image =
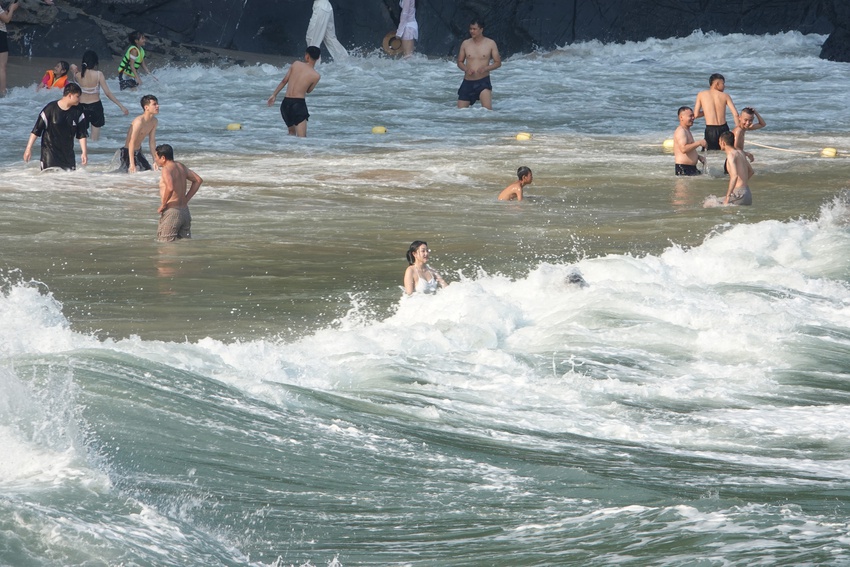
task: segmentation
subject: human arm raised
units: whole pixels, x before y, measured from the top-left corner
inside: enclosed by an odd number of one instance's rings
[[[8,9],[4,11],[0,7],[0,21],[6,24],[10,23],[14,15],[14,13],[19,7],[19,2],[13,2]]]

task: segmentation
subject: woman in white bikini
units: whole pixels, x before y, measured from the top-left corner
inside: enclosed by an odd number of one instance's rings
[[[80,104],[91,126],[91,134],[90,138],[93,142],[98,140],[101,127],[105,125],[105,116],[100,94],[101,88],[108,99],[117,105],[126,117],[129,113],[128,109],[120,103],[110,90],[106,82],[104,74],[98,70],[99,58],[94,51],[89,50],[84,53],[82,60],[82,68],[78,71],[74,65],[72,71],[72,79],[80,86],[82,93],[80,100]]]
[[[411,295],[415,292],[428,293],[435,293],[438,287],[445,287],[448,285],[438,273],[429,266],[427,264],[430,252],[426,242],[417,240],[411,244],[407,253],[407,258],[409,265],[406,270],[404,276],[404,290],[407,295]]]

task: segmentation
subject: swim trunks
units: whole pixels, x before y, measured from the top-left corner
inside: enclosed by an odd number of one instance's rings
[[[80,104],[89,120],[89,124],[94,127],[100,128],[104,126],[105,122],[105,115],[103,106],[101,101],[99,100],[93,103],[80,103]]]
[[[752,205],[752,197],[750,189],[747,187],[733,189],[735,190],[730,194],[728,204],[733,205]]]
[[[678,176],[691,176],[702,175],[695,165],[681,164],[675,164],[675,174]]]
[[[725,123],[723,125],[713,126],[706,125],[705,130],[705,139],[707,143],[706,150],[720,150],[719,142],[719,138],[722,133],[729,131],[729,126]]]
[[[283,99],[280,108],[281,115],[287,127],[291,127],[295,126],[309,119],[309,114],[305,98],[287,98]]]
[[[472,105],[478,100],[479,100],[481,92],[492,89],[491,81],[489,76],[480,79],[472,81],[464,79],[458,91],[458,100],[463,101],[468,101]]]
[[[135,167],[137,171],[147,171],[153,169],[140,150],[134,152]],[[123,146],[120,150],[120,162],[119,171],[128,172],[130,164],[129,157],[129,149]]]
[[[138,83],[135,78],[129,77],[125,78],[125,76],[122,72],[118,77],[120,90],[134,89],[138,87]]]
[[[172,242],[177,239],[187,238],[191,238],[191,216],[188,207],[167,208],[161,215],[159,222],[157,234],[157,240]]]

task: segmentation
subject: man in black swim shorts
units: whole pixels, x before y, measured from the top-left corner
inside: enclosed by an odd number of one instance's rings
[[[280,106],[280,113],[288,129],[289,134],[301,137],[306,137],[307,121],[310,116],[307,107],[305,97],[314,89],[320,78],[319,73],[315,70],[315,66],[321,56],[320,47],[311,46],[306,49],[303,61],[297,61],[293,62],[286,74],[273,93],[267,101],[268,106],[272,106],[277,96],[284,86],[287,86],[285,97]]]
[[[490,72],[501,66],[501,59],[496,43],[483,35],[484,25],[477,19],[472,21],[469,27],[470,38],[465,40],[461,45],[457,60],[457,65],[464,73],[464,79],[458,91],[457,108],[467,108],[479,100],[484,107],[492,111],[492,87],[489,76]]]
[[[690,107],[684,106],[678,109],[678,113],[679,125],[675,131],[673,140],[674,142],[675,174],[678,176],[688,176],[699,175],[700,172],[695,165],[701,161],[705,164],[705,158],[697,153],[697,148],[703,148],[707,145],[705,140],[695,141],[690,130],[694,121],[694,112]]]
[[[726,109],[730,108],[736,127],[739,122],[739,116],[730,96],[725,91],[725,78],[719,73],[710,75],[709,82],[710,88],[698,93],[694,109],[696,119],[705,118],[705,138],[708,150],[720,150],[719,139],[722,133],[729,130],[726,120]]]

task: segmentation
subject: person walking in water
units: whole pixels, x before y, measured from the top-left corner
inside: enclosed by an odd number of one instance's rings
[[[483,107],[492,110],[492,85],[490,79],[490,72],[501,66],[501,58],[495,41],[484,36],[484,25],[477,19],[471,22],[469,28],[470,38],[465,40],[462,44],[457,59],[457,67],[464,72],[464,78],[458,92],[457,108],[466,108],[480,100]]]
[[[753,170],[743,151],[735,148],[733,132],[725,132],[720,135],[719,144],[727,156],[726,162],[730,178],[725,199],[723,205],[752,205],[752,197],[748,182],[754,174]]]
[[[400,18],[399,25],[396,32],[396,36],[401,39],[403,56],[407,58],[411,57],[415,48],[415,43],[419,35],[418,24],[416,20],[416,0],[400,0],[401,13]]]
[[[125,144],[120,150],[120,162],[119,171],[127,172],[146,171],[152,169],[141,151],[141,144],[145,137],[148,137],[150,152],[153,158],[155,154],[156,142],[156,129],[158,125],[158,120],[156,116],[159,112],[159,106],[158,99],[152,95],[146,95],[141,98],[140,103],[144,113],[133,119],[127,133]]]
[[[158,209],[160,217],[157,235],[157,240],[171,242],[177,239],[191,238],[191,217],[188,207],[188,203],[197,192],[203,182],[202,178],[196,173],[181,163],[174,161],[173,147],[168,144],[161,144],[155,148],[155,161],[161,171],[160,186],[161,205]],[[187,183],[191,184],[187,192]]]
[[[78,139],[81,147],[81,160],[83,165],[87,165],[87,140],[88,122],[79,104],[81,93],[80,87],[74,83],[68,83],[64,88],[62,98],[47,105],[43,108],[30,135],[23,157],[25,163],[30,161],[35,140],[41,136],[41,170],[56,167],[67,170],[74,170],[76,166],[74,150],[74,138]]]
[[[719,137],[722,133],[730,130],[726,120],[726,107],[731,110],[736,128],[739,123],[739,116],[730,96],[725,92],[725,78],[718,72],[709,77],[710,88],[698,93],[694,108],[695,119],[705,118],[705,138],[708,150],[720,150]]]
[[[306,94],[311,93],[321,78],[319,74],[314,68],[321,55],[321,49],[315,46],[311,46],[306,49],[303,61],[294,61],[288,71],[273,93],[267,101],[268,106],[272,106],[277,96],[284,86],[288,86],[285,95],[280,107],[280,112],[290,134],[299,137],[306,137],[307,121],[310,115],[306,104]]]
[[[91,129],[91,141],[98,141],[100,130],[105,124],[105,115],[100,96],[101,89],[106,97],[119,107],[125,116],[129,114],[129,110],[115,97],[109,88],[103,73],[98,70],[99,60],[98,55],[93,51],[89,50],[84,53],[80,72],[72,67],[72,79],[80,86],[82,93],[80,100],[80,104],[88,118]]]
[[[146,53],[144,47],[148,38],[141,32],[135,31],[129,34],[128,39],[131,45],[127,48],[118,68],[118,77],[120,90],[134,89],[142,85],[142,81],[138,71],[141,67],[147,75],[151,73],[145,62]]]
[[[445,287],[448,285],[438,273],[427,264],[430,255],[430,251],[426,242],[417,240],[412,242],[406,255],[409,265],[404,274],[404,290],[407,295],[411,295],[415,292],[430,293],[435,293],[438,287]]]
[[[346,59],[350,56],[346,50],[338,40],[335,33],[334,18],[333,7],[328,0],[314,0],[313,7],[312,16],[306,32],[306,45],[313,46],[321,47],[323,41],[327,50],[335,61],[341,61]]]

